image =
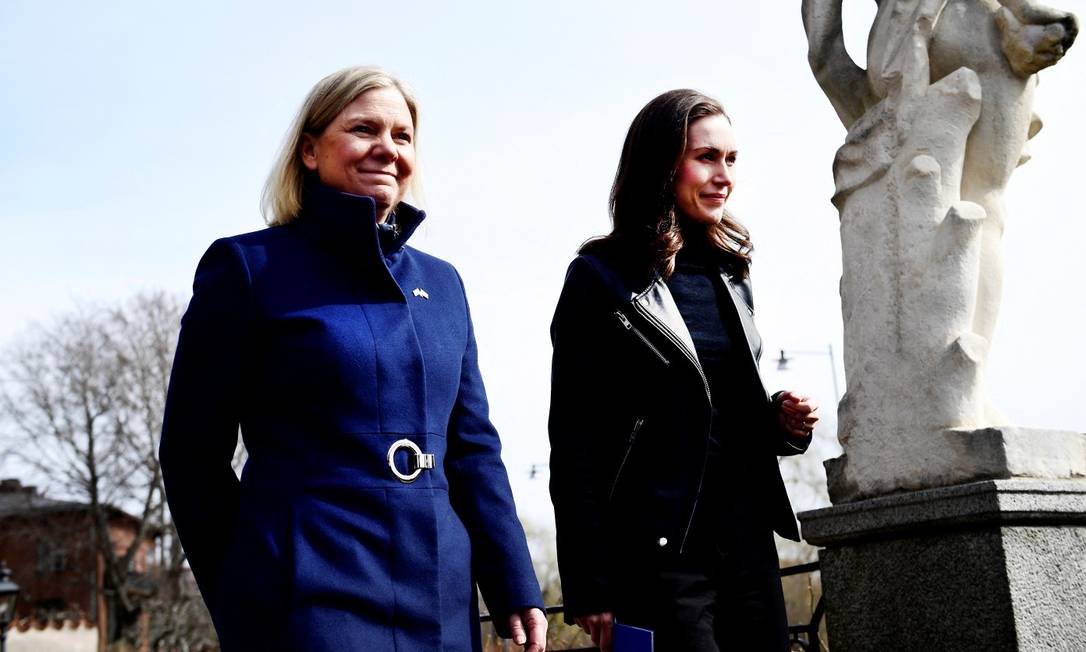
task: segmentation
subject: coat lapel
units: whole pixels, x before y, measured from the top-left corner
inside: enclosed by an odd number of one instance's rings
[[[686,353],[693,360],[698,360],[693,340],[670,291],[665,283],[658,279],[644,292],[634,297],[633,301],[660,323],[665,326],[678,338],[678,342],[687,349]]]
[[[757,362],[760,358],[761,350],[761,341],[754,323],[752,310],[739,294],[733,283],[726,273],[722,273],[721,277],[736,310],[751,355],[757,366]]]

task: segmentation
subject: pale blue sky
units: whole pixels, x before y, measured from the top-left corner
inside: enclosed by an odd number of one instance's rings
[[[289,2],[85,3],[6,0],[0,7],[0,179],[0,345],[26,325],[84,301],[113,301],[140,289],[163,288],[187,297],[195,262],[215,237],[262,228],[257,202],[267,170],[297,106],[316,79],[347,64],[381,64],[415,87],[421,106],[420,149],[428,220],[412,244],[456,263],[468,284],[495,421],[504,433],[506,457],[523,512],[531,521],[549,519],[544,479],[527,480],[528,464],[547,460],[546,413],[550,351],[546,330],[566,265],[581,241],[607,229],[606,199],[626,127],[643,103],[663,90],[690,85],[722,99],[736,122],[742,165],[733,207],[755,235],[758,319],[768,350],[840,348],[839,276],[840,258],[830,165],[845,133],[809,72],[798,2],[402,2]],[[1086,302],[1080,283],[1086,229],[1080,196],[1086,90],[1086,44],[1079,44],[1061,64],[1043,74],[1035,106],[1047,125],[1031,145],[1035,158],[1011,179],[1006,240],[1007,288],[989,374],[991,392],[998,405],[1019,425],[1086,430],[1078,402],[1086,356],[1081,326]],[[764,367],[769,385],[794,387],[832,404],[828,356],[799,357],[783,375],[768,360]],[[846,0],[848,44],[862,48],[874,2]],[[1058,4],[1086,17],[1085,0],[1062,0]],[[832,427],[818,435],[832,441]]]

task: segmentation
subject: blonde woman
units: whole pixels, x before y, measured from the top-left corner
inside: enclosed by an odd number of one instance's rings
[[[401,82],[378,69],[355,67],[328,76],[311,89],[266,188],[265,207],[270,228],[215,241],[197,267],[192,300],[183,320],[167,403],[160,455],[171,510],[189,562],[213,617],[224,650],[479,650],[477,585],[502,632],[530,650],[544,650],[546,627],[540,593],[515,509],[477,363],[476,345],[462,281],[451,265],[406,245],[425,214],[402,201],[415,173],[416,102]],[[239,425],[249,456],[239,483],[230,467]]]

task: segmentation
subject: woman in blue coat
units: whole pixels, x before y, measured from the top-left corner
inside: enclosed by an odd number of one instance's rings
[[[160,455],[170,508],[190,564],[216,626],[223,650],[332,650],[464,651],[480,649],[476,589],[478,585],[500,631],[531,650],[544,650],[546,628],[541,597],[500,454],[500,441],[490,421],[462,279],[451,265],[405,245],[425,215],[402,201],[414,173],[417,108],[411,95],[399,81],[375,68],[348,68],[319,81],[303,105],[264,194],[270,228],[214,242],[198,265],[191,302],[183,320],[167,401]],[[231,467],[239,427],[249,456],[239,482]]]

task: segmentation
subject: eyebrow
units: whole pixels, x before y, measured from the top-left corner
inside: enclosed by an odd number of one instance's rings
[[[718,154],[722,153],[732,155],[738,155],[739,151],[738,149],[731,150],[726,152],[715,146],[707,146],[696,147],[691,150],[693,152],[703,153],[706,152],[710,152]]]
[[[344,119],[345,124],[385,124],[387,121],[371,115],[359,114],[355,114],[349,116]],[[398,121],[391,122],[392,128],[406,128],[413,131],[414,127],[410,122],[401,123]]]

